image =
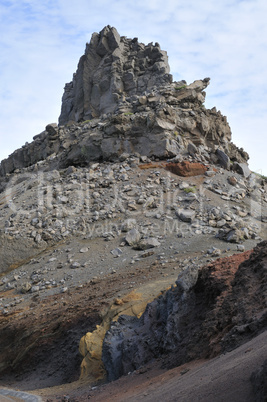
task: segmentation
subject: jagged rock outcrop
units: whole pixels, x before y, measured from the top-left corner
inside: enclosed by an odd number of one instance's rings
[[[238,269],[238,256],[223,260],[219,260],[201,269],[192,266],[179,275],[175,286],[165,294],[149,304],[141,318],[122,316],[117,321],[112,323],[110,329],[106,334],[103,346],[102,358],[110,380],[114,380],[160,356],[168,356],[168,364],[177,366],[193,359],[212,357],[222,352],[231,350],[250,339],[265,329],[267,325],[267,301],[266,297],[267,255],[267,241],[257,246],[251,256],[241,264]]]
[[[86,166],[90,161],[118,160],[123,153],[136,154],[163,159],[177,157],[179,162],[189,159],[205,163],[217,163],[227,169],[233,166],[247,177],[250,173],[246,166],[248,155],[243,149],[237,148],[231,141],[231,130],[226,118],[215,107],[210,110],[205,108],[203,104],[206,96],[205,90],[209,83],[210,79],[197,80],[187,86],[185,81],[173,82],[169,70],[166,52],[161,50],[158,43],[145,45],[138,42],[137,38],[131,39],[120,37],[116,29],[107,26],[98,34],[93,34],[91,41],[86,47],[85,53],[80,60],[77,71],[72,82],[66,85],[62,101],[62,108],[58,127],[55,123],[47,125],[45,131],[35,136],[33,142],[25,145],[0,163],[0,177],[17,169],[27,168],[45,160],[49,160],[50,168],[64,168],[70,166]]]
[[[119,101],[125,96],[140,95],[146,91],[165,84],[171,82],[172,78],[169,74],[170,71],[167,59],[167,53],[161,50],[159,44],[151,44],[145,45],[138,42],[137,38],[129,39],[120,36],[115,28],[107,26],[98,34],[93,33],[90,43],[86,45],[85,53],[81,58],[79,62],[77,72],[74,74],[72,82],[66,84],[62,102],[61,114],[59,118],[59,125],[65,124],[71,120],[78,122],[84,120],[90,119],[101,116],[102,114],[114,112]]]

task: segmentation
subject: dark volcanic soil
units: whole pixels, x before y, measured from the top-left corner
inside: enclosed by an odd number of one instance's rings
[[[78,350],[80,340],[85,333],[94,329],[102,320],[101,313],[106,310],[116,296],[129,292],[138,284],[140,285],[158,280],[160,276],[164,282],[170,274],[170,283],[174,282],[177,275],[172,267],[163,271],[161,265],[157,264],[146,266],[147,262],[144,267],[128,269],[123,273],[113,273],[97,279],[93,279],[82,285],[71,288],[65,293],[44,297],[35,295],[25,300],[13,314],[0,317],[1,345],[1,368],[5,362],[6,369],[1,372],[0,385],[17,387],[22,390],[27,390],[48,387],[70,382],[78,379],[80,374],[80,365],[82,358]],[[14,290],[9,292],[8,298],[17,296]],[[1,295],[7,297],[7,291]]]

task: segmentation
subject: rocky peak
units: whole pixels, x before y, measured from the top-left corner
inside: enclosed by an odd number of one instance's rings
[[[231,130],[226,118],[215,107],[210,110],[204,106],[206,89],[210,82],[209,78],[197,80],[190,84],[185,81],[173,82],[167,59],[167,53],[161,49],[158,43],[145,45],[138,42],[137,38],[131,39],[120,36],[114,27],[107,26],[99,34],[94,33],[80,60],[72,81],[65,86],[59,124],[48,124],[45,131],[33,137],[33,142],[17,150],[0,164],[0,177],[20,169],[33,167],[43,161],[47,161],[50,169],[57,168],[61,169],[70,166],[86,166],[93,161],[115,161],[120,159],[123,154],[144,156],[152,159],[162,159],[175,158],[175,162],[186,160],[210,164],[218,164],[227,170],[234,169],[247,177],[250,173],[246,163],[249,157],[245,151],[236,147],[231,141]]]
[[[168,64],[167,53],[161,50],[158,43],[145,45],[138,42],[138,38],[130,39],[120,36],[115,28],[107,26],[99,33],[94,33],[89,44],[86,45],[85,53],[80,59],[77,70],[71,82],[66,84],[62,102],[61,114],[59,118],[59,125],[64,124],[71,120],[78,122],[82,120],[90,119],[107,113],[114,112],[119,100],[126,96],[143,94],[145,91],[150,90],[155,86],[157,86],[172,82],[172,77],[169,73],[170,69]]]

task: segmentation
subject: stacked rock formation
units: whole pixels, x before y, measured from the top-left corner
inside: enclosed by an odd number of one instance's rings
[[[217,163],[227,169],[231,167],[230,162],[247,164],[248,154],[231,143],[231,130],[226,118],[215,107],[209,111],[204,105],[206,88],[209,84],[210,79],[198,80],[189,85],[184,81],[172,82],[166,52],[161,50],[157,43],[145,45],[135,39],[128,39],[119,35],[115,28],[107,26],[98,34],[93,34],[92,38],[79,62],[78,68],[71,83],[66,84],[58,127],[56,123],[47,125],[45,131],[35,136],[33,142],[22,147],[1,163],[0,170],[1,177],[18,169],[31,166],[52,156],[51,168],[62,168],[72,165],[85,167],[90,161],[117,160],[124,153],[163,159],[177,157],[179,161],[190,158],[206,163]],[[246,165],[236,167],[246,172]]]
[[[62,102],[62,108],[59,120],[60,125],[64,124],[71,120],[78,121],[89,119],[100,116],[105,113],[114,112],[119,101],[123,96],[140,95],[154,86],[158,87],[172,81],[172,77],[169,74],[169,67],[167,59],[167,53],[161,50],[159,44],[152,45],[152,43],[147,45],[140,44],[136,37],[132,40],[120,36],[115,28],[107,26],[99,34],[95,33],[92,36],[91,41],[86,47],[85,53],[80,59],[77,71],[74,75],[72,82],[66,84]]]

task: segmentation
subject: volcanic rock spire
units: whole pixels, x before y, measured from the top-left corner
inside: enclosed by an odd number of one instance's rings
[[[120,36],[115,28],[107,26],[99,34],[93,33],[90,43],[86,45],[85,54],[81,57],[78,65],[77,72],[73,75],[73,79],[70,83],[66,84],[62,100],[62,105],[61,114],[59,118],[59,124],[62,125],[71,120],[76,121],[90,119],[107,113],[114,112],[118,102],[123,96],[135,95],[139,95],[155,86],[163,85],[172,81],[172,77],[169,73],[170,69],[168,63],[167,52],[160,49],[159,43],[145,45],[138,42],[138,38],[130,39]]]

